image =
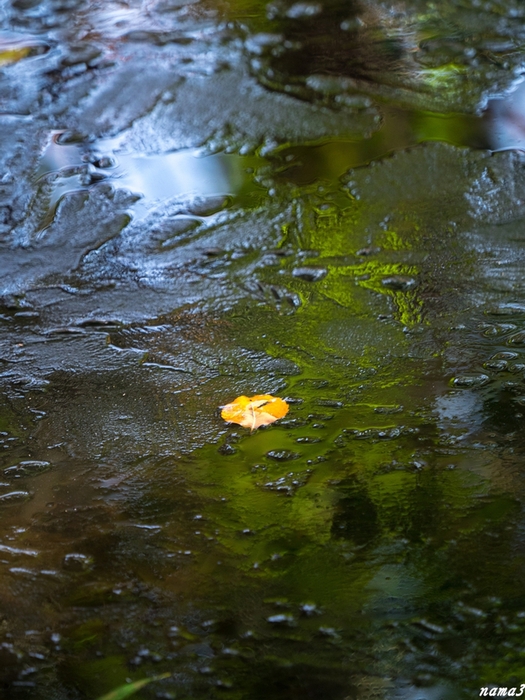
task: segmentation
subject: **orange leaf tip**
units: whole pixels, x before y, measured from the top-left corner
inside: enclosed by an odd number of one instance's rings
[[[238,424],[252,431],[264,425],[268,425],[285,416],[289,409],[287,402],[280,398],[269,395],[257,395],[249,397],[243,395],[237,398],[232,402],[222,407],[221,417],[226,421]]]

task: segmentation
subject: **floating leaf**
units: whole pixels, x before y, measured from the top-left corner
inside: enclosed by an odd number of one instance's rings
[[[268,425],[283,417],[287,414],[289,407],[287,403],[283,399],[269,395],[256,395],[251,397],[241,396],[236,399],[232,402],[222,407],[221,415],[224,420],[239,424],[244,427],[254,430],[261,426]]]
[[[153,677],[140,680],[121,686],[101,697],[97,700],[123,700],[135,693],[146,685],[154,681],[161,680],[171,676],[170,672]]]

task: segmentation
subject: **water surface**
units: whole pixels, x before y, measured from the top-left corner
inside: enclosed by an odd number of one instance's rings
[[[1,2],[0,142],[6,161],[0,184],[0,257],[3,269],[0,305],[0,682],[6,698],[96,699],[119,685],[168,673],[136,694],[145,698],[465,699],[479,696],[480,687],[521,685],[523,662],[523,455],[525,312],[523,257],[522,11],[520,7],[447,2],[436,9],[413,2],[395,10],[338,3],[146,3],[87,5],[78,11],[63,2]],[[241,394],[274,393],[290,401],[287,418],[254,433],[222,422],[219,407]]]

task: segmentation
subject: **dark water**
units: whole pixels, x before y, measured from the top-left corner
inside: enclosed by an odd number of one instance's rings
[[[0,266],[0,696],[11,699],[92,700],[124,684],[169,673],[136,693],[141,698],[384,700],[452,700],[479,697],[481,687],[520,687],[524,677],[525,599],[524,471],[525,369],[524,197],[523,10],[519,2],[373,4],[278,2],[267,4],[186,2],[70,3],[65,0],[0,1]],[[287,418],[254,433],[222,422],[219,408],[239,394],[273,393],[290,401]]]

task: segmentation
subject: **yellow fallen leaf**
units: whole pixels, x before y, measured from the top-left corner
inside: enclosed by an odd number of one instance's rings
[[[239,424],[243,427],[254,430],[261,426],[268,425],[283,417],[287,414],[289,407],[287,403],[283,399],[269,395],[256,395],[251,397],[241,396],[236,399],[232,402],[222,407],[221,416],[226,421]]]
[[[13,63],[25,57],[29,54],[31,50],[31,46],[13,46],[11,47],[0,47],[0,66],[6,64]]]

